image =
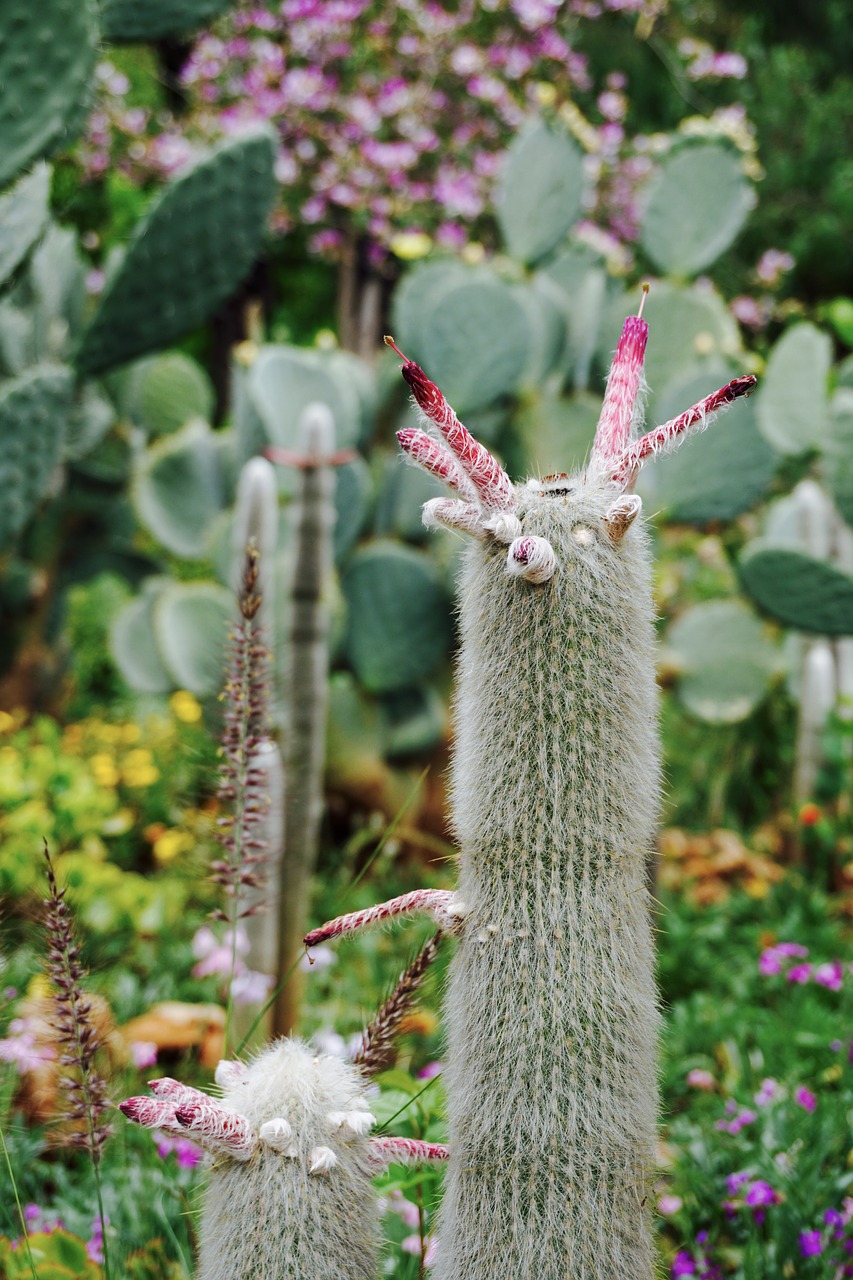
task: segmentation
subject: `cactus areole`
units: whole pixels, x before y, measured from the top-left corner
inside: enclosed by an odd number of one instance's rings
[[[650,1280],[656,1274],[650,1212],[656,1123],[658,1015],[646,872],[657,817],[660,767],[657,726],[650,550],[631,483],[644,458],[673,447],[755,384],[743,376],[659,428],[634,439],[648,326],[639,315],[625,321],[607,384],[604,405],[588,463],[581,472],[513,484],[496,460],[469,434],[425,372],[404,357],[402,372],[421,411],[422,427],[398,433],[404,452],[455,491],[425,504],[424,521],[471,535],[459,587],[461,638],[455,705],[456,742],[452,778],[452,817],[460,851],[458,894],[426,890],[335,921],[308,936],[314,942],[401,911],[425,910],[459,937],[445,1001],[450,1152],[433,1280]]]

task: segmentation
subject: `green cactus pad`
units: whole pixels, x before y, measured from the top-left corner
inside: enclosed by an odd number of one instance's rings
[[[459,414],[489,405],[517,387],[528,364],[534,339],[525,308],[510,286],[494,273],[483,270],[473,274],[470,281],[452,282],[430,296],[422,321],[423,328],[420,347],[416,355],[430,379],[436,383]]]
[[[197,362],[181,352],[173,351],[143,359],[131,371],[127,393],[127,409],[134,420],[145,429],[149,436],[165,435],[176,431],[192,419],[210,420],[213,411],[215,398],[213,387],[206,373]]]
[[[101,17],[102,34],[106,40],[115,43],[159,40],[167,36],[184,33],[207,24],[231,5],[232,0],[145,0],[144,4],[136,0],[102,0]]]
[[[336,515],[333,537],[335,562],[340,563],[352,548],[366,523],[373,485],[370,469],[363,458],[358,457],[335,468],[335,487],[334,500]]]
[[[6,281],[24,259],[47,225],[50,184],[50,167],[41,162],[31,172],[20,179],[12,190],[0,199],[0,284]]]
[[[664,667],[672,666],[677,673],[677,695],[691,714],[710,723],[730,724],[745,720],[766,697],[773,679],[782,669],[783,661],[779,650],[766,636],[764,626],[742,602],[730,600],[700,603],[688,609],[668,629],[665,636]]]
[[[329,700],[326,741],[326,781],[329,786],[346,792],[354,790],[361,794],[372,789],[381,787],[385,776],[381,719],[378,704],[361,690],[349,672],[337,672],[332,675],[329,682]]]
[[[431,752],[440,744],[444,736],[446,721],[446,709],[438,693],[429,686],[421,686],[386,695],[380,701],[383,727],[384,755],[392,759]]]
[[[69,461],[76,461],[84,457],[99,444],[116,420],[116,410],[106,394],[95,383],[87,383],[80,388],[69,420],[63,447],[63,457]]]
[[[600,397],[580,393],[570,396],[560,396],[544,392],[526,400],[519,415],[519,432],[524,448],[524,469],[526,473],[541,476],[554,473],[573,472],[581,467],[589,453],[601,409]]]
[[[531,336],[528,362],[522,374],[523,382],[536,388],[558,365],[562,368],[568,340],[569,323],[562,292],[545,273],[537,272],[527,281],[516,286],[515,292],[526,313]]]
[[[0,188],[35,159],[72,140],[74,126],[84,123],[79,108],[86,97],[96,60],[97,38],[94,0],[39,0],[38,4],[7,3],[3,6],[0,74]]]
[[[196,421],[151,446],[141,457],[136,467],[132,485],[132,498],[141,520],[162,545],[176,554],[190,559],[204,556],[211,522],[223,506],[226,496],[223,473],[214,434],[204,422]]]
[[[562,298],[567,331],[562,363],[576,390],[586,390],[589,384],[591,366],[598,343],[607,300],[607,276],[603,260],[586,246],[579,246],[565,251],[538,274],[546,277],[556,288]]]
[[[34,297],[34,340],[41,359],[65,359],[70,352],[72,336],[81,326],[87,299],[85,288],[85,268],[79,253],[74,231],[51,224],[30,260],[30,282]]]
[[[431,312],[434,298],[453,284],[466,283],[478,278],[478,270],[465,265],[454,259],[433,258],[416,265],[407,271],[394,291],[391,307],[391,323],[393,335],[404,353],[414,359],[420,359],[426,329],[425,316]],[[395,364],[394,383],[399,381],[399,364]],[[392,355],[388,352],[388,362],[392,364]]]
[[[853,635],[853,577],[816,558],[791,549],[772,545],[760,539],[750,543],[739,562],[739,572],[744,588],[756,604],[769,615],[785,625],[801,631],[831,636]]]
[[[830,405],[828,430],[823,452],[822,465],[838,509],[846,523],[853,528],[853,389],[846,387],[838,387]]]
[[[750,509],[767,491],[779,462],[779,457],[758,431],[752,399],[741,398],[704,432],[689,439],[674,453],[643,468],[638,487],[649,509],[663,509],[670,520],[700,525],[729,520]],[[657,400],[656,408],[662,420],[667,420],[727,382],[734,375],[731,368],[713,363],[688,371]]]
[[[434,497],[451,497],[451,491],[439,480],[421,469],[408,464],[402,456],[396,455],[387,460],[376,505],[375,527],[377,534],[384,536],[393,535],[408,541],[419,542],[425,541],[429,535],[423,524],[422,517],[423,504]]]
[[[171,583],[159,597],[154,608],[154,626],[159,649],[163,662],[175,685],[201,696],[215,695],[222,687],[225,674],[225,660],[230,628],[235,614],[234,596],[231,592],[213,583]]]
[[[67,424],[72,411],[73,379],[69,370],[60,366],[44,365],[6,383],[0,393],[0,491],[4,495],[0,507],[0,548],[7,548],[28,522],[47,491],[53,473],[60,460]]]
[[[736,360],[742,351],[738,327],[722,299],[714,290],[673,284],[665,281],[653,283],[643,311],[650,330],[645,360],[645,377],[652,394],[646,417],[650,426],[665,420],[658,410],[657,398],[683,374],[685,368],[701,360]],[[637,312],[638,292],[632,292],[621,296],[608,306],[599,353],[602,379],[608,368],[626,316]]]
[[[424,553],[386,541],[378,541],[359,550],[352,558],[342,582],[342,589],[348,606],[348,622],[345,647],[350,664],[363,687],[372,693],[390,693],[423,681],[448,653],[451,641],[450,602],[430,561]]]
[[[339,364],[335,365],[320,352],[282,345],[271,345],[262,348],[251,366],[249,377],[249,393],[264,426],[269,443],[297,453],[301,451],[300,422],[305,409],[314,401],[328,406],[334,420],[336,449],[353,448],[360,435],[361,407],[357,392]]]
[[[536,262],[557,245],[580,215],[584,185],[583,159],[581,149],[564,130],[537,120],[516,137],[508,150],[497,196],[496,213],[503,238],[510,254],[524,263]]]
[[[795,325],[786,331],[773,348],[756,394],[757,417],[759,428],[769,443],[781,453],[799,454],[820,444],[825,430],[828,410],[827,381],[832,358],[832,344],[829,336],[810,323],[806,322]]]
[[[275,140],[267,130],[240,136],[211,151],[164,190],[135,229],[123,260],[110,278],[78,351],[75,363],[82,374],[92,375],[169,344],[200,323],[241,284],[259,253],[275,189],[274,172]]]
[[[173,681],[161,658],[154,628],[154,607],[166,588],[171,585],[171,579],[164,577],[153,577],[145,580],[137,597],[126,604],[116,616],[110,630],[109,640],[111,654],[121,674],[130,687],[138,693],[165,694],[174,687]]]
[[[693,276],[712,263],[734,242],[755,202],[754,192],[744,174],[741,161],[732,147],[711,141],[694,141],[681,146],[666,159],[646,191],[639,240],[655,266],[664,273],[678,277]]]

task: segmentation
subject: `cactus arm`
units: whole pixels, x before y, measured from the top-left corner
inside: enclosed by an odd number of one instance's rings
[[[704,430],[714,416],[731,405],[737,399],[750,393],[758,380],[752,375],[746,375],[735,379],[673,419],[649,432],[634,443],[624,448],[618,458],[612,474],[612,479],[624,489],[629,484],[637,468],[650,456],[669,451],[676,447],[687,434]]]
[[[367,909],[342,915],[305,934],[304,945],[309,948],[331,940],[358,929],[381,923],[398,916],[419,913],[429,914],[444,930],[452,931],[465,910],[452,891],[433,889],[416,890]]]
[[[245,1116],[207,1099],[203,1102],[192,1100],[184,1101],[175,1110],[175,1118],[187,1131],[191,1138],[197,1135],[223,1154],[240,1161],[249,1161],[256,1150],[258,1140]]]
[[[218,1148],[200,1135],[189,1134],[184,1126],[176,1119],[173,1104],[156,1098],[142,1097],[132,1097],[119,1104],[119,1109],[129,1120],[153,1131],[159,1131],[175,1136],[179,1136],[191,1142],[203,1152],[213,1157],[218,1156]]]
[[[397,432],[397,439],[401,447],[413,462],[454,489],[466,503],[477,504],[477,492],[457,461],[447,448],[425,432],[415,428],[407,428]]]
[[[643,383],[643,361],[648,335],[648,325],[639,315],[626,318],[609,374],[602,411],[597,427],[591,455],[593,462],[605,465],[611,460],[617,460],[630,441],[632,427],[637,415]]]
[[[402,374],[426,420],[434,424],[474,488],[483,509],[488,512],[514,509],[515,501],[515,490],[509,477],[489,451],[472,436],[460,421],[437,386],[428,379],[421,368],[413,361],[407,359],[390,338],[384,340],[403,360]]]
[[[443,498],[435,498],[425,502],[423,509],[423,523],[426,528],[444,527],[457,532],[463,532],[479,538],[486,538],[486,531],[481,511],[475,506],[465,501]]]
[[[395,1136],[382,1136],[369,1139],[370,1158],[377,1171],[383,1170],[393,1163],[417,1163],[429,1161],[446,1161],[449,1157],[449,1148],[442,1144]]]
[[[148,1086],[157,1098],[168,1102],[173,1110],[185,1102],[209,1102],[208,1096],[203,1092],[181,1083],[169,1077],[164,1077],[148,1081]]]

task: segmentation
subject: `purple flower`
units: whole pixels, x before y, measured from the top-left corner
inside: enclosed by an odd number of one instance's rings
[[[436,1061],[426,1064],[417,1074],[417,1078],[422,1079],[430,1079],[442,1073],[443,1069],[443,1063]]]
[[[781,1198],[778,1192],[762,1179],[758,1179],[749,1183],[745,1196],[745,1204],[752,1208],[759,1208],[779,1203]]]
[[[807,1257],[811,1257],[820,1254],[823,1250],[823,1244],[821,1233],[815,1229],[810,1231],[804,1231],[799,1234],[799,1245],[802,1256]]]
[[[804,963],[792,966],[787,975],[787,981],[791,983],[804,984],[808,983],[812,973],[812,964]]]
[[[779,281],[781,276],[792,269],[795,264],[795,260],[790,253],[771,248],[762,255],[756,267],[756,276],[761,283],[771,287],[775,286]]]
[[[770,1103],[777,1095],[779,1091],[779,1086],[777,1081],[771,1078],[765,1078],[761,1083],[760,1087],[754,1098],[757,1105],[764,1106]]]
[[[795,1092],[795,1102],[810,1114],[815,1111],[817,1104],[817,1098],[811,1091],[804,1086],[799,1086]]]
[[[740,1187],[749,1181],[749,1174],[744,1171],[740,1171],[727,1176],[726,1181],[727,1189],[730,1195],[735,1195]]]
[[[158,1047],[155,1042],[133,1041],[130,1045],[131,1058],[135,1067],[140,1070],[154,1066],[157,1061]]]
[[[813,977],[815,982],[833,991],[840,991],[843,981],[843,968],[839,960],[822,964],[815,968]]]
[[[671,1276],[675,1280],[679,1277],[688,1276],[694,1276],[696,1273],[696,1265],[692,1256],[688,1253],[684,1251],[679,1251],[673,1260],[671,1268]]]
[[[56,1055],[54,1048],[47,1045],[38,1045],[30,1019],[16,1018],[9,1023],[8,1030],[10,1034],[4,1039],[0,1039],[0,1062],[12,1063],[21,1075],[38,1068],[43,1063],[54,1059]]]
[[[189,1140],[181,1137],[177,1137],[161,1132],[154,1134],[155,1146],[160,1157],[165,1160],[170,1154],[175,1154],[178,1166],[182,1168],[192,1168],[199,1164],[202,1159],[202,1152]]]

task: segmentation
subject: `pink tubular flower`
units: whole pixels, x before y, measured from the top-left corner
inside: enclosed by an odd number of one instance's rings
[[[663,1216],[667,1217],[678,1213],[683,1206],[683,1201],[679,1196],[671,1194],[666,1194],[659,1197],[657,1204],[658,1212]]]
[[[11,1021],[8,1027],[9,1035],[0,1041],[0,1062],[12,1063],[20,1074],[24,1074],[55,1058],[55,1050],[50,1046],[37,1044],[35,1033],[31,1028],[31,1023],[29,1019],[16,1018]]]
[[[182,1168],[193,1168],[201,1162],[203,1153],[198,1147],[187,1139],[170,1135],[163,1132],[155,1132],[154,1137],[155,1147],[161,1159],[165,1159],[171,1154],[175,1155],[178,1166]]]
[[[710,1092],[716,1090],[716,1080],[711,1072],[700,1068],[694,1068],[689,1071],[686,1077],[686,1083],[690,1087]]]
[[[779,1203],[782,1199],[778,1192],[762,1179],[757,1179],[749,1183],[744,1198],[745,1204],[752,1208],[761,1208]]]
[[[803,985],[808,983],[812,975],[812,965],[807,963],[793,965],[786,975],[788,982]]]
[[[688,1253],[684,1251],[679,1251],[673,1260],[671,1268],[671,1275],[674,1280],[678,1280],[679,1277],[692,1276],[696,1276],[696,1264],[692,1256]]]
[[[158,1049],[156,1042],[134,1041],[130,1045],[130,1053],[133,1064],[137,1069],[142,1070],[155,1065],[157,1061]]]

